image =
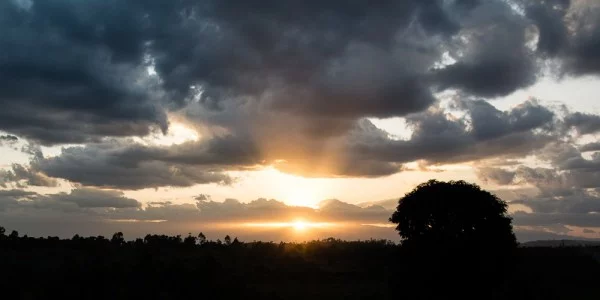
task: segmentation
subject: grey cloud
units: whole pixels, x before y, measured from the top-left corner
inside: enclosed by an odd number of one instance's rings
[[[142,160],[134,157],[136,149],[140,149],[141,154],[145,153],[143,147],[137,148],[133,146],[133,152],[127,152],[129,144],[114,141],[110,143],[100,144],[91,144],[84,147],[78,147],[64,148],[60,156],[40,159],[32,162],[32,168],[53,177],[62,178],[75,182],[91,186],[127,189],[141,189],[151,187],[172,186],[183,187],[206,183],[229,184],[233,180],[219,169],[174,163],[152,159]],[[124,160],[128,155],[132,155],[130,160]]]
[[[9,145],[13,145],[18,142],[19,138],[13,135],[0,135],[0,146]]]
[[[478,177],[484,181],[488,181],[502,185],[507,185],[512,183],[516,174],[513,172],[498,168],[493,168],[487,167],[478,169],[477,173]]]
[[[600,71],[600,22],[600,6],[593,1],[551,0],[553,1],[527,1],[525,8],[527,16],[535,22],[539,32],[537,50],[544,55],[557,59],[563,64],[562,73],[577,75],[596,74]]]
[[[594,133],[600,131],[600,116],[596,115],[581,113],[577,112],[569,115],[565,118],[565,126],[576,129],[578,133],[583,134],[589,134]]]
[[[458,45],[451,45],[451,56],[456,58],[457,62],[442,68],[437,68],[434,75],[435,79],[444,89],[449,87],[462,89],[477,96],[492,97],[507,95],[518,89],[526,87],[534,83],[536,79],[537,69],[533,52],[526,47],[526,31],[528,22],[522,18],[508,6],[500,1],[487,1],[476,8],[471,12],[472,18],[464,20],[463,25],[465,29],[463,33],[459,32],[457,41]]]
[[[546,198],[524,199],[513,201],[510,203],[519,204],[523,204],[531,208],[536,212],[545,213],[568,213],[577,214],[600,213],[600,198],[583,193],[561,197],[551,198]]]
[[[553,56],[557,55],[568,42],[568,30],[564,19],[569,9],[571,0],[552,0],[548,1],[526,1],[525,11],[527,15],[537,26],[539,33],[537,47],[538,51],[546,55]]]
[[[0,212],[2,212],[9,208],[15,207],[18,203],[18,201],[24,199],[28,199],[37,195],[38,194],[34,192],[30,192],[18,189],[14,189],[10,190],[0,190]]]
[[[40,172],[24,166],[19,164],[13,164],[11,170],[0,171],[0,186],[6,186],[6,184],[11,183],[17,186],[17,187],[32,186],[55,187],[59,186],[58,180],[51,178]]]
[[[547,108],[534,101],[527,101],[507,112],[500,111],[494,107],[488,102],[482,100],[468,101],[458,101],[458,106],[468,111],[471,121],[473,135],[478,139],[490,139],[516,132],[522,132],[538,128],[543,128],[552,123],[555,114]]]
[[[106,208],[115,208],[119,209],[130,208],[139,208],[142,204],[136,200],[130,198],[126,198],[121,191],[111,190],[103,190],[91,188],[80,188],[72,190],[68,193],[63,192],[61,193],[44,195],[33,192],[21,190],[4,190],[0,191],[0,203],[4,203],[4,211],[9,214],[12,212],[17,214],[22,211],[26,211],[31,212],[37,210],[43,210],[47,209],[64,212],[77,213],[84,212],[85,209]],[[92,210],[88,212],[94,214]]]
[[[550,226],[560,224],[581,227],[600,227],[600,219],[597,214],[562,213],[528,213],[518,212],[512,215],[514,224],[517,226]]]
[[[549,131],[554,120],[552,112],[534,102],[528,102],[507,112],[503,112],[498,110],[484,101],[462,101],[457,108],[465,110],[469,118],[455,119],[439,109],[409,116],[405,119],[414,132],[409,140],[391,140],[386,133],[376,127],[368,121],[363,121],[350,136],[349,140],[351,151],[357,158],[377,158],[386,162],[404,163],[421,159],[433,164],[439,163],[469,161],[485,158],[500,157],[520,157],[539,149],[555,140],[553,133]]]
[[[594,143],[589,143],[581,146],[579,149],[582,152],[587,152],[600,151],[600,142],[592,142]]]
[[[121,191],[111,190],[104,190],[89,188],[77,188],[68,193],[62,193],[49,196],[50,199],[63,202],[73,203],[82,208],[136,208],[141,206],[141,203],[134,199],[124,197],[124,195]]]
[[[581,8],[574,5],[572,13],[568,17],[569,21],[568,26],[574,29],[570,36],[572,37],[564,59],[568,72],[578,75],[587,74],[600,74],[600,5],[592,1],[586,2],[581,1]]]

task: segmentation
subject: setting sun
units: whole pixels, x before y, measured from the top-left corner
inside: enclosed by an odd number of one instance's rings
[[[295,230],[302,231],[306,229],[308,224],[303,221],[296,221],[292,223],[292,225]]]

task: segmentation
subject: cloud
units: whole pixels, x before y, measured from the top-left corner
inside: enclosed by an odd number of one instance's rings
[[[526,14],[536,25],[538,33],[537,51],[546,56],[559,60],[562,64],[562,73],[576,75],[597,74],[600,70],[600,61],[598,37],[600,36],[600,5],[592,1],[551,0],[553,1],[524,1]]]
[[[575,128],[579,134],[589,134],[594,133],[600,131],[600,116],[596,115],[581,113],[576,112],[570,115],[565,118],[565,125],[572,128]]]
[[[589,143],[582,146],[578,149],[582,152],[587,152],[600,151],[600,142],[592,142],[594,143]]]
[[[46,175],[38,171],[36,171],[19,164],[12,164],[12,170],[0,170],[0,186],[4,187],[8,184],[13,184],[18,187],[32,186],[55,187],[60,186],[57,180]]]
[[[82,208],[137,208],[141,206],[141,203],[136,200],[130,198],[126,198],[122,192],[113,190],[102,190],[90,188],[77,188],[68,193],[61,193],[50,196],[51,199],[61,202],[73,203]]]
[[[38,213],[43,216],[45,210],[51,210],[71,213],[94,212],[86,209],[105,208],[121,209],[132,208],[139,208],[141,203],[133,199],[124,197],[124,195],[121,191],[111,190],[105,190],[90,188],[78,188],[67,193],[63,192],[55,194],[51,194],[45,195],[34,192],[19,190],[0,190],[0,202],[4,204],[4,211],[9,217],[12,213],[18,216],[22,211],[33,212],[35,216]]]
[[[451,45],[451,56],[456,58],[456,62],[445,67],[436,69],[434,77],[436,82],[440,84],[442,89],[451,88],[458,88],[477,96],[488,97],[494,97],[507,95],[518,89],[523,88],[535,83],[537,72],[534,53],[527,46],[527,39],[526,32],[528,21],[519,16],[513,9],[500,1],[486,1],[471,11],[472,18],[466,18],[463,22],[463,31],[458,33],[457,45]]]
[[[479,174],[477,174],[479,178],[486,182],[490,182],[495,183],[501,185],[506,185],[510,184],[514,181],[515,173],[499,168],[484,167],[477,170]]]
[[[0,135],[0,146],[9,145],[9,146],[13,145],[17,143],[19,139],[16,136],[12,135]]]
[[[595,62],[594,48],[598,33],[595,7],[576,9],[562,3],[559,9],[549,1],[539,4],[528,2],[525,16],[503,1],[381,1],[376,4],[363,2],[269,1],[257,6],[238,1],[173,2],[168,4],[105,1],[95,2],[54,1],[5,1],[1,8],[3,58],[0,62],[2,83],[0,129],[46,144],[98,142],[105,137],[143,136],[157,130],[168,131],[167,114],[197,105],[213,114],[212,123],[222,113],[229,116],[242,106],[258,106],[262,116],[270,114],[274,122],[290,114],[299,117],[303,126],[313,126],[313,132],[343,133],[351,128],[354,121],[361,118],[403,116],[424,110],[436,101],[431,88],[455,88],[472,95],[491,97],[505,95],[534,83],[538,72],[538,52],[553,53],[579,74],[588,71],[580,61]],[[529,45],[528,31],[534,23],[540,29],[536,52]],[[243,131],[243,124],[221,119],[231,129]],[[442,63],[445,57],[451,57],[454,63]],[[567,28],[573,33],[564,38]]]
[[[11,1],[4,1],[0,6],[0,20],[2,24],[0,46],[3,50],[3,55],[0,59],[0,104],[3,108],[0,113],[0,128],[23,137],[46,144],[87,142],[98,140],[105,136],[147,135],[153,126],[166,131],[167,123],[165,111],[159,105],[162,95],[157,79],[148,76],[144,63],[144,35],[141,31],[144,11],[133,8],[133,1],[123,5],[114,5],[113,1],[99,3],[62,1],[32,1],[27,10]]]
[[[137,189],[166,186],[185,187],[197,184],[210,183],[229,184],[233,180],[219,169],[213,169],[209,167],[200,167],[173,162],[166,158],[164,162],[157,159],[160,157],[144,159],[149,153],[159,149],[146,148],[135,144],[127,144],[117,141],[113,141],[102,144],[91,144],[84,147],[78,147],[64,148],[60,156],[39,159],[32,162],[32,167],[52,177],[62,178],[85,185],[108,188]],[[180,160],[186,157],[179,157]]]
[[[521,157],[541,148],[556,139],[549,129],[554,121],[553,113],[535,102],[527,102],[507,112],[500,111],[484,101],[466,101],[460,100],[457,107],[466,112],[466,118],[458,119],[441,109],[433,109],[426,112],[408,116],[406,120],[413,132],[409,140],[392,140],[387,133],[377,128],[368,121],[364,121],[358,129],[351,134],[351,139],[350,151],[360,158],[378,159],[386,162],[403,163],[418,160],[424,160],[431,164],[471,161],[480,159],[496,157]]]

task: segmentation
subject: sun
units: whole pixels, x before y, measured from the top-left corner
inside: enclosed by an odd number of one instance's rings
[[[298,231],[301,231],[305,230],[308,226],[309,225],[305,222],[300,220],[296,221],[295,221],[291,224],[294,229]]]

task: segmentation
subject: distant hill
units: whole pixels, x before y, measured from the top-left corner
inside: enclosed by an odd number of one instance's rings
[[[561,240],[541,240],[525,242],[520,244],[521,247],[563,247],[586,246],[600,246],[600,240],[568,240],[565,239]]]

